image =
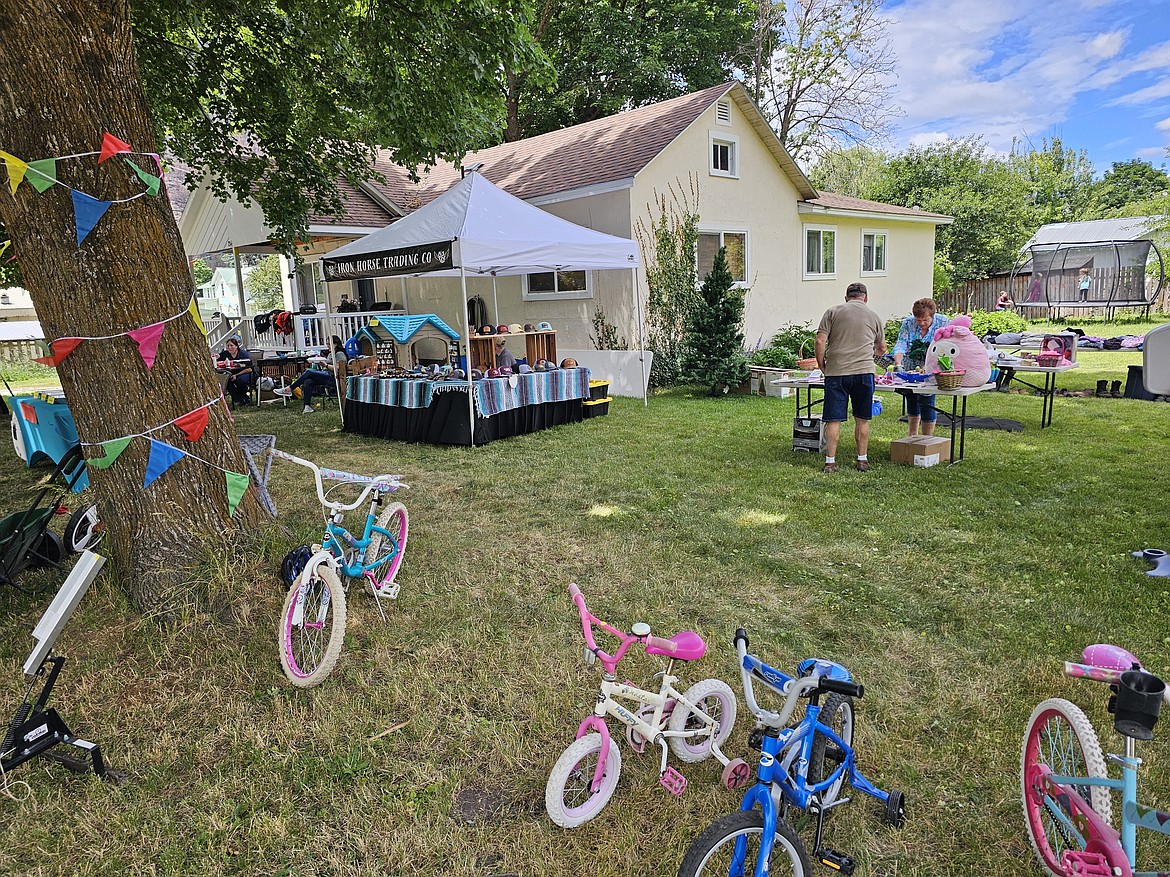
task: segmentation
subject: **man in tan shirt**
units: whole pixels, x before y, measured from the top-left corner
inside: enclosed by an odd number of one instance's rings
[[[844,303],[833,306],[824,313],[818,328],[815,343],[816,360],[825,377],[823,415],[826,457],[822,472],[837,473],[836,452],[842,423],[847,417],[850,402],[855,422],[855,437],[857,448],[856,468],[863,472],[869,469],[867,456],[870,419],[872,415],[874,384],[874,357],[883,355],[887,348],[884,335],[884,325],[880,317],[867,306],[867,290],[864,284],[857,282],[848,285]]]

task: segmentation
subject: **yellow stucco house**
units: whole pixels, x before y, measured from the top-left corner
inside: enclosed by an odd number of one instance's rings
[[[744,335],[749,346],[766,341],[783,323],[815,323],[826,308],[842,300],[846,286],[857,279],[868,284],[871,305],[885,318],[906,315],[913,300],[931,294],[935,229],[951,217],[815,191],[739,83],[727,83],[667,101],[469,155],[463,161],[509,193],[562,218],[613,235],[636,239],[659,211],[655,204],[677,192],[698,208],[700,237],[696,257],[701,280],[720,246],[726,246],[733,275],[748,290]],[[342,217],[310,217],[311,239],[286,293],[289,304],[315,303],[322,313],[333,312],[343,301],[355,303],[363,313],[393,307],[415,313],[434,313],[451,325],[462,324],[457,280],[417,278],[323,282],[317,261],[320,255],[387,224],[436,198],[460,178],[459,167],[440,164],[415,183],[386,154],[375,165],[387,183],[345,187],[346,207]],[[481,300],[472,323],[553,323],[562,348],[589,349],[592,320],[598,308],[632,345],[638,337],[632,272],[615,270],[469,279],[469,297]],[[220,202],[203,187],[192,193],[178,222],[189,256],[235,248],[245,252],[265,249],[269,237],[259,207]],[[645,272],[637,272],[637,281],[644,313]]]

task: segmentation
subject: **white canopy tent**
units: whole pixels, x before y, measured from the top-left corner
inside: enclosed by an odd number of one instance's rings
[[[636,272],[640,263],[638,247],[634,241],[598,232],[554,216],[503,191],[481,175],[471,172],[438,198],[403,219],[333,251],[321,258],[325,281],[398,276],[458,276],[461,280],[464,342],[467,355],[469,414],[474,445],[474,410],[472,402],[470,366],[470,328],[467,317],[467,275],[503,276],[572,270],[632,270],[636,318],[639,325],[640,353],[644,348]]]

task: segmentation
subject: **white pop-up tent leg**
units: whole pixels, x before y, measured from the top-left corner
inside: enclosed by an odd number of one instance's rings
[[[462,301],[461,311],[463,315],[465,352],[465,366],[467,385],[467,392],[470,438],[470,446],[475,447],[474,433],[475,427],[474,402],[474,382],[472,376],[472,354],[470,342],[470,328],[468,316],[466,275],[465,270],[461,265],[460,274]]]
[[[494,317],[497,327],[501,322],[498,306],[497,291],[497,280],[495,272],[492,272],[492,281],[493,303]]]
[[[640,374],[642,382],[644,407],[648,407],[647,379],[645,372],[645,355],[644,322],[642,316],[640,291],[638,287],[638,269],[633,267],[632,272],[633,293],[635,305],[635,314],[638,325]]]

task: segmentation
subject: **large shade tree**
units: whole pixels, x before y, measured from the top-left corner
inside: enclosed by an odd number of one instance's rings
[[[336,206],[339,174],[361,175],[374,145],[393,144],[405,163],[450,156],[488,138],[501,117],[495,73],[505,64],[521,68],[529,61],[524,16],[499,15],[491,5],[422,0],[407,11],[383,2],[234,0],[145,0],[132,8],[128,0],[29,0],[0,10],[0,150],[25,161],[96,151],[107,130],[143,154],[170,148],[221,192],[259,201],[286,243],[295,239],[310,208]],[[57,161],[57,184],[40,194],[27,183],[0,195],[0,223],[8,231],[47,338],[117,336],[84,342],[58,366],[82,442],[93,443],[141,434],[220,397],[205,339],[187,310],[194,289],[171,208],[163,195],[113,204],[79,244],[72,190],[112,203],[143,192],[143,181],[120,157],[100,163],[91,155]],[[207,460],[182,459],[144,490],[150,442],[135,438],[111,467],[90,469],[97,502],[109,531],[108,545],[128,592],[147,610],[168,615],[193,599],[188,570],[209,542],[258,514],[254,496],[247,495],[235,521],[230,518],[224,470],[246,471],[227,410],[216,405],[203,438],[190,445],[173,425],[150,434]],[[152,370],[125,332],[178,316],[166,323]]]

